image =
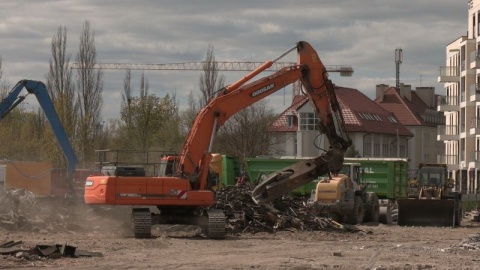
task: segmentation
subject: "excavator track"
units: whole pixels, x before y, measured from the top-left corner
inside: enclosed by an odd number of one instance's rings
[[[151,236],[152,219],[150,211],[148,208],[136,208],[132,210],[132,227],[134,234],[135,238],[150,238]]]
[[[226,223],[225,216],[222,210],[216,209],[209,209],[208,211],[207,209],[208,221],[206,230],[206,234],[208,238],[215,239],[220,239],[225,238],[226,233],[225,226]]]

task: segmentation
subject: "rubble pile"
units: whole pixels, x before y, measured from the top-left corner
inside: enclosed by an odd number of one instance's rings
[[[480,233],[478,234],[472,234],[468,235],[468,237],[462,240],[460,244],[460,248],[468,250],[480,250]]]
[[[0,227],[8,229],[30,229],[29,223],[25,216],[29,209],[35,208],[35,197],[33,193],[24,190],[6,189],[0,189],[0,204],[3,206],[0,210]]]
[[[23,258],[29,260],[38,260],[44,258],[57,259],[61,257],[93,257],[91,256],[99,257],[104,256],[99,252],[92,252],[78,249],[74,246],[66,244],[60,245],[62,244],[47,245],[43,244],[30,247],[23,245],[23,241],[15,241],[11,240],[4,243],[0,244],[0,255],[10,256],[14,256],[16,258]]]
[[[298,230],[305,231],[333,230],[359,231],[355,226],[340,224],[328,218],[319,217],[313,208],[307,206],[306,199],[290,196],[285,196],[276,200],[272,203],[261,205],[257,205],[251,197],[251,188],[247,185],[241,186],[230,186],[224,187],[217,191],[217,203],[215,208],[223,210],[227,219],[227,233],[233,234],[267,232],[274,233],[277,231],[294,231]]]

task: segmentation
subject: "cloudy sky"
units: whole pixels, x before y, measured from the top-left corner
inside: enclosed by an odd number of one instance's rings
[[[67,49],[73,62],[78,50],[79,38],[83,24],[87,19],[95,35],[98,62],[111,63],[174,63],[204,60],[209,43],[214,46],[214,53],[217,61],[251,61],[260,62],[274,58],[293,46],[302,39],[312,44],[325,65],[351,65],[355,71],[352,77],[343,77],[331,72],[330,77],[335,84],[358,89],[373,100],[375,93],[375,85],[380,83],[395,85],[395,48],[403,48],[403,62],[400,67],[401,82],[415,86],[434,86],[438,94],[443,94],[442,85],[437,83],[439,66],[445,65],[445,46],[467,32],[467,0],[337,0],[333,1],[321,0],[259,0],[225,1],[205,0],[199,1],[173,0],[169,1],[93,0],[24,0],[11,1],[1,0],[0,5],[0,54],[2,58],[3,80],[8,82],[12,87],[21,79],[45,80],[51,55],[50,49],[52,37],[60,26],[66,26],[68,39]],[[150,85],[150,93],[160,96],[175,92],[181,107],[187,106],[186,98],[190,92],[199,93],[198,86],[201,71],[144,71]],[[104,119],[118,118],[125,70],[104,70]],[[287,107],[291,100],[290,88],[286,88],[268,98],[269,105],[280,111]],[[246,72],[222,72],[228,84],[241,78]],[[141,71],[133,71],[132,88],[138,89]],[[295,61],[295,52],[280,61]]]

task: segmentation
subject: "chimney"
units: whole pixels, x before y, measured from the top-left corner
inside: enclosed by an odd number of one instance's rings
[[[376,85],[376,98],[380,99],[379,100],[379,102],[383,102],[384,94],[384,93],[389,87],[389,85],[383,84],[378,84],[380,85]]]
[[[426,104],[428,108],[433,109],[435,109],[435,88],[433,87],[416,87],[416,91],[415,91],[418,97]]]
[[[406,85],[402,83],[400,83],[400,96],[409,100],[410,102],[411,100],[411,85]]]

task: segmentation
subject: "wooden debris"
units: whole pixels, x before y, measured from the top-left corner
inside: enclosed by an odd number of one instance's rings
[[[34,246],[30,248],[26,247],[20,247],[17,245],[22,244],[22,241],[9,241],[0,245],[0,255],[9,255],[14,256],[18,258],[26,258],[30,260],[37,258],[44,257],[54,259],[62,257],[86,257],[84,256],[93,257],[93,256],[101,258],[102,254],[98,252],[91,252],[82,250],[78,250],[75,246],[65,244],[61,245],[60,244],[50,245],[39,244]]]
[[[250,232],[249,233],[267,232],[272,233],[279,231],[295,230],[306,231],[335,230],[355,232],[360,230],[354,226],[340,224],[328,218],[318,216],[315,210],[307,205],[305,198],[289,196],[285,196],[276,200],[272,203],[262,205],[258,205],[251,199],[251,188],[245,185],[243,186],[230,186],[224,187],[218,190],[216,196],[217,202],[214,208],[223,210],[227,219],[227,233],[234,234]]]

